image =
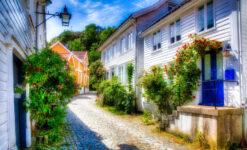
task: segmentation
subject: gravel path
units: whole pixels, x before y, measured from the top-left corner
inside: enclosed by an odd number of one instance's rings
[[[67,143],[72,144],[71,149],[80,149],[84,150],[89,149],[95,150],[96,149],[105,150],[103,149],[138,150],[169,150],[173,149],[176,150],[180,150],[187,149],[187,146],[182,146],[172,142],[168,139],[152,133],[148,127],[144,125],[137,121],[130,121],[126,119],[114,115],[99,108],[95,104],[95,95],[91,94],[86,95],[82,95],[75,97],[69,105],[67,120],[70,124],[69,128],[70,134],[67,134]]]

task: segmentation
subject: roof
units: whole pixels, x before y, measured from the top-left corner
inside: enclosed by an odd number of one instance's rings
[[[101,44],[97,50],[97,51],[101,51],[102,49],[108,41],[112,41],[113,39],[113,34],[114,36],[117,32],[121,32],[120,28],[121,30],[122,28],[130,23],[133,23],[133,21],[130,21],[144,15],[153,11],[162,5],[163,3],[170,2],[170,0],[160,0],[154,4],[150,6],[135,12],[131,14],[128,18],[124,20],[114,32]]]
[[[73,51],[71,52],[79,58],[79,59],[83,60],[85,56],[87,53],[87,51]]]
[[[58,44],[60,44],[63,48],[69,52],[69,56],[72,55],[74,55],[76,59],[80,60],[78,61],[80,62],[84,64],[85,63],[81,60],[83,59],[77,58],[79,57],[77,55],[73,53],[60,42],[58,40],[56,43],[49,47],[51,48],[51,49]],[[66,57],[67,59],[67,55],[65,56],[64,54],[66,53],[59,53],[61,54],[60,57],[61,55],[64,59]],[[69,57],[68,56],[68,58],[69,58]]]
[[[67,60],[68,60],[71,54],[69,53],[58,53],[60,56],[61,57]]]
[[[141,34],[142,34],[150,28],[160,22],[164,19],[172,14],[178,10],[180,9],[178,8],[180,8],[192,0],[184,0],[183,2],[178,5],[169,12],[159,19],[153,23],[141,32]]]

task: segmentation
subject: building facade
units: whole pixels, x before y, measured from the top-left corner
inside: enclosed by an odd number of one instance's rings
[[[144,42],[143,37],[138,36],[138,34],[153,23],[158,20],[170,11],[177,5],[182,1],[180,0],[159,0],[158,2],[151,6],[143,9],[132,14],[125,20],[107,40],[103,42],[103,44],[96,50],[101,52],[101,58],[104,65],[107,71],[107,78],[110,78],[115,75],[119,76],[120,80],[123,84],[127,84],[127,71],[126,67],[128,63],[133,63],[135,70],[133,78],[133,84],[135,88],[136,92],[136,97],[138,97],[137,105],[139,110],[143,110],[142,104],[140,100],[142,95],[140,93],[141,89],[138,85],[138,79],[142,76],[143,72],[144,64]]]
[[[71,51],[65,47],[62,43],[58,42],[57,42],[50,47],[53,51],[57,53],[63,58],[67,61],[72,69],[72,73],[76,78],[76,82],[80,85],[81,89],[78,92],[78,94],[84,94],[89,92],[89,77],[88,60],[88,56],[87,51]]]
[[[26,57],[35,52],[34,48],[32,47],[36,47],[40,49],[46,47],[46,30],[45,23],[37,27],[36,26],[45,20],[45,16],[40,14],[36,14],[35,12],[44,12],[46,8],[47,3],[43,0],[1,0],[0,3],[0,150],[15,149],[19,149],[31,146],[31,128],[29,114],[25,112],[23,106],[23,102],[28,95],[28,86],[25,94],[20,96],[14,93],[14,89],[17,85],[21,85],[23,80],[22,64]]]
[[[139,36],[144,37],[144,69],[148,71],[152,65],[165,65],[171,63],[175,55],[178,48],[189,41],[188,35],[196,33],[200,36],[223,42],[222,50],[217,55],[210,51],[198,61],[198,66],[202,71],[200,87],[194,94],[195,98],[194,101],[186,106],[179,107],[175,113],[180,115],[170,116],[170,121],[168,121],[168,131],[172,132],[177,131],[190,135],[192,137],[199,133],[205,134],[207,141],[209,138],[214,142],[209,144],[223,149],[229,139],[229,141],[239,142],[246,134],[246,122],[241,119],[247,114],[242,112],[246,106],[246,77],[245,52],[246,46],[244,41],[247,34],[245,28],[246,13],[245,9],[247,5],[245,1],[231,0],[184,0],[180,5],[176,7],[168,14],[158,21],[153,24],[142,32]],[[146,104],[146,99],[142,97],[142,102]],[[218,107],[208,107],[206,106],[220,106]],[[226,52],[230,55],[225,55]],[[214,92],[207,92],[210,90]]]

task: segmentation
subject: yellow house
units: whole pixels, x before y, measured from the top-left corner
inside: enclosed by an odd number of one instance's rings
[[[50,47],[54,52],[58,53],[61,57],[67,61],[72,69],[72,72],[73,74],[76,78],[76,82],[82,87],[78,93],[81,94],[88,93],[89,91],[89,77],[88,60],[88,56],[87,51],[71,51],[67,48],[60,42],[58,41]]]

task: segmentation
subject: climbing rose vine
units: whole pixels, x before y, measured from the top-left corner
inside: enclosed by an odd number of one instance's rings
[[[155,98],[152,100],[158,105],[162,102],[157,102],[157,99],[152,96],[155,96],[151,93],[155,93],[157,90],[157,85],[164,85],[166,84],[161,82],[166,82],[167,88],[168,86],[170,96],[165,95],[170,99],[172,99],[172,104],[175,109],[178,104],[179,106],[179,100],[181,103],[181,105],[196,98],[193,94],[193,90],[194,92],[200,86],[199,82],[202,71],[198,67],[198,62],[199,58],[204,57],[207,51],[211,50],[216,52],[216,54],[220,52],[219,48],[222,47],[222,42],[215,40],[211,40],[208,38],[201,37],[196,34],[190,34],[189,37],[192,41],[191,43],[186,43],[176,51],[175,57],[172,62],[164,66],[164,69],[166,73],[168,81],[163,81],[162,77],[157,78],[156,76],[160,76],[160,73],[156,74],[155,67],[152,68],[153,75],[151,77],[150,73],[145,73],[142,79],[142,84],[144,88],[146,94],[145,94],[147,98]],[[155,94],[164,95],[160,92]],[[164,101],[161,97],[159,100]]]

